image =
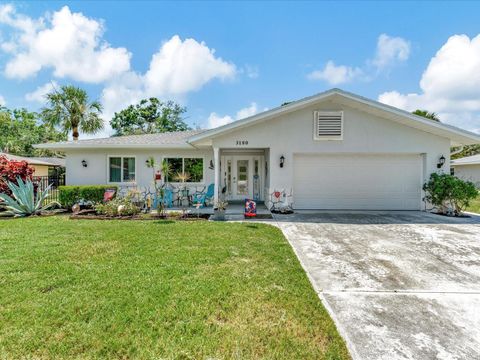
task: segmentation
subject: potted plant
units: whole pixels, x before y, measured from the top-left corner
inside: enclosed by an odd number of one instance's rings
[[[214,212],[214,218],[215,220],[224,221],[225,219],[225,214],[227,206],[228,206],[228,202],[221,200],[220,200],[215,203]]]

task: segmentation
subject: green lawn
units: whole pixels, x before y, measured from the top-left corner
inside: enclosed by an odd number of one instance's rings
[[[467,209],[467,211],[476,213],[480,213],[480,194],[475,200],[471,201],[470,205]]]
[[[250,359],[254,358],[281,359],[349,359],[347,350],[332,321],[313,290],[290,247],[278,229],[260,224],[193,222],[115,221],[70,220],[64,216],[41,218],[0,220],[0,359],[118,358],[127,359]]]

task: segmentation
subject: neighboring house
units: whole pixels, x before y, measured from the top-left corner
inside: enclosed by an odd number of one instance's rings
[[[279,200],[291,204],[297,209],[365,209],[422,210],[422,185],[434,171],[449,172],[450,146],[480,143],[480,136],[464,130],[417,116],[402,110],[337,89],[333,89],[214,129],[147,135],[128,136],[44,144],[36,147],[66,152],[66,175],[68,184],[106,184],[113,183],[127,186],[132,183],[141,188],[151,186],[152,170],[146,167],[146,160],[152,155],[158,162],[166,158],[177,172],[185,171],[196,175],[190,181],[189,186],[199,188],[214,184],[217,199],[223,192],[228,200],[258,199],[270,204]],[[439,165],[442,157],[446,160],[444,165]]]
[[[480,187],[480,155],[475,155],[453,160],[451,161],[452,173],[458,177],[467,180],[474,182],[479,189]]]
[[[0,156],[6,156],[8,160],[22,161],[26,161],[34,170],[33,175],[37,177],[42,177],[49,176],[49,169],[63,167],[64,169],[66,163],[65,159],[60,158],[46,157],[25,157],[13,155],[5,153],[0,153]]]

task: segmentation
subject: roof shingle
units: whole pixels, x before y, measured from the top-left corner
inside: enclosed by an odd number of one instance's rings
[[[114,147],[131,146],[137,147],[148,146],[156,147],[154,146],[188,146],[187,139],[194,135],[199,134],[206,130],[188,130],[186,131],[170,132],[162,133],[135,135],[122,136],[105,138],[80,140],[74,141],[68,141],[53,143],[42,144],[35,146],[41,148],[71,148],[80,147],[78,148],[93,146],[106,147],[110,146]]]

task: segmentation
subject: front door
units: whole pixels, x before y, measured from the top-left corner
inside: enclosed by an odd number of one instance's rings
[[[253,156],[225,156],[223,165],[224,169],[224,184],[226,192],[226,196],[227,200],[231,200],[260,199],[261,184],[260,183],[260,158]]]
[[[241,200],[246,198],[250,198],[253,196],[252,185],[251,178],[250,180],[251,164],[250,166],[251,160],[248,158],[244,158],[236,157],[234,158],[233,179],[233,195],[232,199],[237,200]]]

